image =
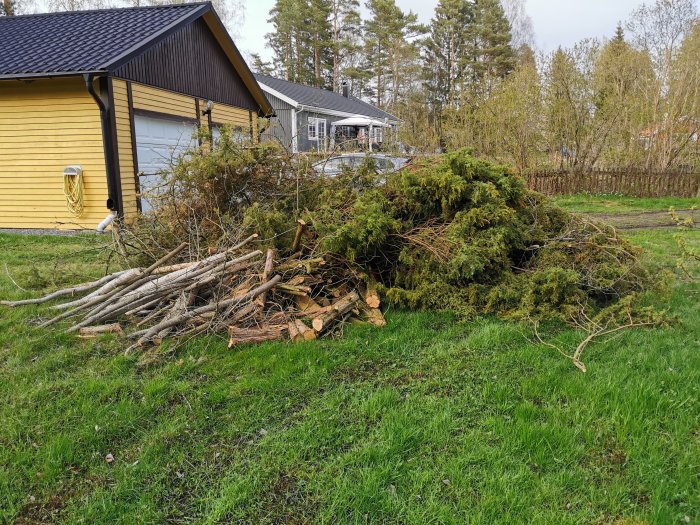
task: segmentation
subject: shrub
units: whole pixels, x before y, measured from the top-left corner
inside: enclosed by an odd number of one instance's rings
[[[146,227],[158,240],[151,245],[173,245],[185,238],[200,249],[216,247],[253,232],[259,234],[262,241],[283,250],[290,246],[297,219],[303,218],[314,233],[304,248],[317,255],[323,255],[344,271],[351,268],[354,275],[372,276],[379,281],[381,290],[392,304],[403,308],[456,310],[467,316],[488,313],[517,318],[553,318],[569,321],[581,315],[590,315],[654,286],[653,274],[640,262],[640,251],[618,236],[611,227],[584,221],[553,205],[547,198],[527,189],[523,180],[507,168],[474,157],[467,149],[421,161],[385,179],[378,177],[369,161],[356,172],[331,179],[315,176],[273,145],[245,146],[235,143],[225,131],[216,147],[199,149],[176,165],[157,209],[130,232]]]

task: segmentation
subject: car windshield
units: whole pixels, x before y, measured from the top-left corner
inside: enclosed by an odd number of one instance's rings
[[[325,171],[339,171],[345,168],[353,168],[355,159],[352,157],[336,157],[320,163],[319,167]]]
[[[317,170],[329,173],[339,172],[345,169],[355,170],[359,168],[367,159],[371,159],[374,163],[378,172],[384,172],[393,171],[399,167],[402,163],[402,159],[387,157],[380,157],[369,155],[364,155],[360,156],[354,155],[333,157],[326,160],[318,162],[315,166]]]

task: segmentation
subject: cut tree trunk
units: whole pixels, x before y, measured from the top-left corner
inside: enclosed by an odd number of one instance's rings
[[[292,245],[291,246],[291,252],[296,252],[299,248],[301,237],[305,229],[306,225],[305,221],[299,219],[297,222],[297,227]]]
[[[371,275],[368,280],[367,287],[364,295],[364,299],[367,305],[371,308],[379,308],[381,304],[381,301],[377,291],[377,282]]]
[[[364,315],[367,321],[371,324],[378,327],[382,327],[386,326],[387,322],[380,309],[378,308],[365,307],[363,310]]]
[[[139,337],[139,340],[131,347],[127,349],[127,353],[136,347],[141,346],[150,340],[157,334],[164,329],[174,326],[205,313],[220,311],[231,306],[238,305],[245,302],[254,300],[260,294],[274,287],[280,281],[281,276],[277,275],[266,283],[251,291],[239,298],[233,298],[214,304],[210,304],[191,311],[186,312],[180,316],[172,319],[162,321],[148,330],[131,334],[130,337]]]
[[[229,326],[229,338],[228,348],[242,344],[248,344],[259,343],[284,339],[284,331],[288,328],[285,326],[272,326],[256,328],[243,328],[235,326]]]
[[[85,327],[81,328],[79,332],[79,337],[84,338],[96,338],[98,335],[106,333],[113,333],[121,335],[123,332],[121,325],[118,323],[112,323],[114,324],[101,325],[97,326]]]
[[[312,325],[317,334],[318,334],[328,329],[336,319],[341,318],[347,313],[352,310],[360,299],[359,294],[355,291],[351,291],[351,292],[334,302],[328,311],[317,317],[313,318]]]
[[[266,259],[262,277],[262,283],[267,282],[271,274],[273,269],[276,252],[273,248],[267,250]],[[266,301],[267,293],[268,292],[264,292],[258,297],[256,301],[259,306],[264,307]]]
[[[301,339],[301,335],[298,329],[297,329],[295,321],[289,321],[287,324],[288,332],[289,336],[292,341],[297,341]]]
[[[317,336],[315,330],[307,326],[304,322],[299,319],[296,319],[295,322],[296,327],[301,339],[309,341],[316,339]]]
[[[302,296],[296,296],[294,299],[296,306],[300,311],[305,313],[309,315],[312,315],[323,308],[315,301],[307,295]]]

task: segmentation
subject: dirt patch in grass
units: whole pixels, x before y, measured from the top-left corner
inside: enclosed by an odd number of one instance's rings
[[[51,524],[59,522],[59,517],[63,510],[67,505],[73,494],[67,488],[55,494],[44,500],[35,499],[28,502],[21,508],[14,522],[17,525],[40,525]]]
[[[312,493],[306,489],[302,480],[294,472],[282,472],[272,481],[259,505],[259,512],[251,522],[258,523],[268,523],[298,525],[312,523],[318,511],[318,503]]]
[[[676,226],[668,211],[638,211],[626,213],[591,213],[586,215],[607,223],[621,230],[647,229],[668,228],[675,228]],[[696,222],[700,220],[700,210],[684,209],[686,210],[677,210],[678,216],[682,219],[688,217],[692,218]]]
[[[332,380],[343,383],[358,383],[372,380],[377,376],[382,368],[382,364],[379,360],[361,359],[353,363],[346,365],[342,365],[336,368],[332,375]]]

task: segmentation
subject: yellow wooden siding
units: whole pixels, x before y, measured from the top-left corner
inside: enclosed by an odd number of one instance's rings
[[[113,95],[117,132],[117,144],[122,194],[123,211],[125,220],[129,221],[135,218],[138,214],[133,152],[131,136],[131,120],[129,111],[127,86],[124,80],[113,79]]]
[[[133,82],[132,87],[132,94],[134,109],[169,115],[185,117],[193,120],[197,118],[195,98],[190,96]],[[216,124],[230,124],[248,130],[250,129],[250,111],[214,101],[212,113],[212,122]],[[207,103],[207,99],[200,99],[200,110],[204,109]],[[201,115],[201,121],[205,123],[206,117]]]
[[[132,90],[133,104],[135,109],[176,116],[180,116],[192,119],[196,119],[196,105],[195,98],[177,93],[136,83],[132,83]]]
[[[218,124],[228,124],[248,130],[250,129],[250,114],[249,110],[226,105],[218,103],[214,103],[212,110],[212,122]],[[202,108],[206,104],[206,100],[202,103]]]
[[[28,81],[0,81],[0,227],[71,228],[94,228],[107,214],[107,188],[99,109],[88,93],[82,78]],[[82,165],[84,178],[85,208],[81,217],[73,217],[68,211],[63,193],[63,168],[71,164]]]

